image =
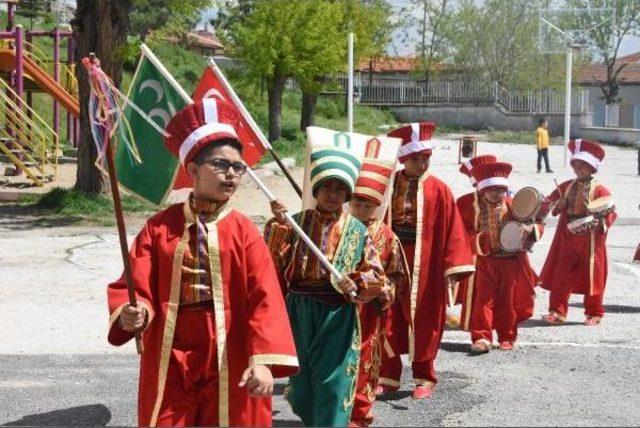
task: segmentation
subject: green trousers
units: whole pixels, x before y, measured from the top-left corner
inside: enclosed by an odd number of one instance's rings
[[[356,308],[353,304],[338,306],[330,305],[301,295],[289,294],[286,302],[298,355],[300,367],[299,373],[289,379],[285,392],[285,397],[290,404],[294,413],[299,416],[306,426],[348,426],[355,395],[355,384],[358,371],[360,352],[360,338]]]

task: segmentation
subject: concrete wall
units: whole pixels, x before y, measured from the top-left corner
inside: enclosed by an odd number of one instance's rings
[[[400,122],[413,122],[423,120],[432,120],[438,123],[455,126],[459,126],[471,130],[481,130],[489,128],[500,130],[508,130],[517,131],[521,130],[532,131],[538,127],[538,119],[543,116],[548,120],[551,135],[562,135],[564,127],[564,114],[543,114],[511,113],[495,106],[485,105],[471,105],[467,104],[451,105],[433,104],[435,105],[412,105],[388,106]],[[580,129],[584,115],[573,114],[571,124],[571,131],[572,135]]]
[[[612,144],[623,144],[627,145],[632,144],[637,144],[640,140],[640,129],[622,128],[585,127],[583,127],[578,130],[578,135],[582,138],[595,140]]]
[[[407,123],[425,120],[431,120],[441,124],[456,126],[471,130],[483,130],[489,128],[500,130],[523,131],[532,131],[536,129],[540,114],[510,113],[496,106],[462,104],[458,105],[435,105],[410,105],[388,106],[396,117],[398,121]],[[640,129],[635,129],[591,127],[586,114],[573,114],[571,122],[571,137],[576,138],[583,138],[592,139],[611,144],[636,144],[640,139]],[[564,114],[545,114],[544,117],[548,120],[551,136],[562,136],[564,127]]]

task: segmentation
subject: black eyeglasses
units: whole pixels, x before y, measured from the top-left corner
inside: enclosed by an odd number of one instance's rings
[[[241,162],[232,162],[226,159],[222,158],[213,158],[211,159],[204,160],[199,164],[207,164],[212,166],[216,170],[220,172],[226,173],[229,169],[231,167],[234,173],[238,175],[243,175],[246,171],[247,165]]]

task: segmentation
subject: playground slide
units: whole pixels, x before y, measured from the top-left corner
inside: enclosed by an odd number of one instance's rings
[[[79,102],[75,97],[70,94],[44,70],[29,58],[24,57],[24,73],[32,78],[36,83],[40,87],[57,101],[69,112],[77,118],[79,114]],[[15,51],[11,49],[0,49],[0,69],[7,71],[14,70],[16,61]]]

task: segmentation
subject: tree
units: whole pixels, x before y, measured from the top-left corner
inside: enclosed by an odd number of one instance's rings
[[[78,167],[75,188],[80,191],[90,194],[96,194],[101,192],[103,187],[103,178],[94,165],[96,160],[97,153],[90,128],[88,110],[88,103],[90,92],[88,77],[80,61],[93,51],[100,60],[102,69],[113,79],[115,84],[119,86],[121,81],[126,48],[126,40],[129,29],[129,20],[132,4],[131,0],[78,0],[75,18],[71,22],[76,42],[76,49],[75,56],[78,61],[76,67],[76,76],[78,80],[80,111],[80,125],[81,141],[78,147]],[[207,2],[203,0],[165,0],[172,12],[180,16],[193,16],[188,14]],[[168,20],[167,25],[172,21]]]
[[[333,36],[331,31],[329,37],[317,29],[328,27],[323,26],[321,20],[326,19],[332,20],[333,8],[324,8],[328,4],[324,1],[303,0],[292,2],[284,0],[256,0],[251,11],[245,16],[239,16],[225,35],[227,44],[235,56],[243,61],[250,75],[258,81],[265,80],[268,94],[269,116],[269,138],[272,142],[281,136],[281,120],[282,98],[287,78],[297,75],[306,76],[312,74],[305,71],[317,67],[323,67],[317,60],[324,60],[318,56],[317,50],[323,48],[312,38],[319,37],[324,41]]]
[[[354,32],[354,64],[358,64],[361,58],[374,58],[382,53],[391,39],[391,35],[396,26],[390,22],[391,8],[385,0],[335,0],[330,3],[340,8],[341,15],[337,28],[333,23],[326,20],[321,20],[322,30],[328,35],[339,29],[338,37],[328,38],[324,43],[323,52],[319,52],[318,62],[323,64],[323,68],[300,69],[305,73],[294,76],[301,82],[302,96],[302,102],[300,130],[304,131],[309,126],[314,125],[314,113],[318,95],[323,86],[320,82],[322,77],[344,71],[347,60],[346,55],[347,33]]]
[[[596,14],[583,16],[576,24],[577,28],[596,28],[588,34],[595,45],[595,54],[599,57],[606,68],[606,80],[599,84],[606,104],[610,105],[620,102],[619,92],[620,88],[619,74],[629,63],[617,60],[622,39],[628,36],[640,36],[640,2],[636,0],[619,0],[611,2],[610,0],[569,0],[569,6],[573,8],[599,8],[612,7],[615,12],[615,19],[612,26],[611,22],[599,25],[602,21],[603,17]],[[611,42],[613,38],[613,47]]]
[[[75,56],[78,60],[76,67],[76,76],[78,80],[80,111],[80,123],[81,141],[78,147],[78,163],[76,185],[77,190],[90,194],[96,194],[102,191],[103,179],[100,173],[94,166],[97,154],[91,131],[91,127],[89,122],[88,103],[90,92],[88,77],[80,61],[93,51],[100,60],[102,69],[119,85],[122,75],[122,57],[116,53],[125,46],[129,19],[130,1],[126,0],[78,0],[76,14],[72,24],[76,46]]]
[[[30,23],[30,29],[33,30],[33,25],[34,19],[41,18],[47,18],[50,14],[51,0],[20,0],[17,5],[16,12],[17,15],[25,17],[29,19]]]
[[[448,40],[446,36],[446,27],[450,21],[449,15],[451,6],[449,0],[411,0],[411,7],[407,20],[409,24],[415,23],[418,24],[418,32],[419,40],[417,48],[420,60],[420,67],[428,84],[435,67],[446,59],[448,52]],[[416,14],[414,8],[418,10],[421,19],[416,20]]]
[[[204,8],[210,5],[211,0],[187,0],[183,1],[173,0],[133,0],[131,8],[129,34],[137,36],[143,41],[151,32],[158,31],[171,34],[182,33],[192,28],[198,17],[199,12]]]

